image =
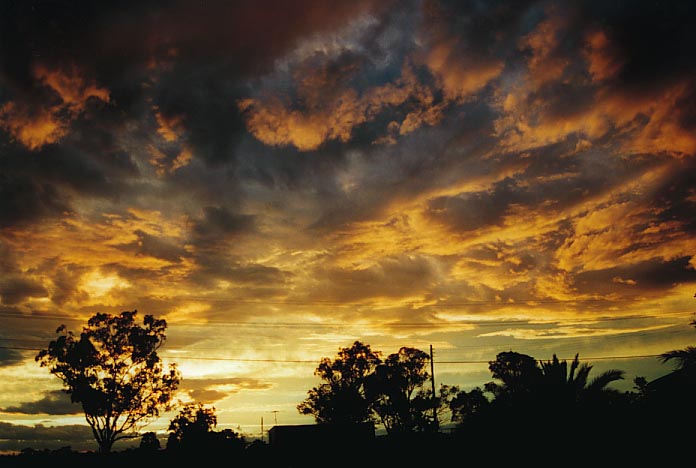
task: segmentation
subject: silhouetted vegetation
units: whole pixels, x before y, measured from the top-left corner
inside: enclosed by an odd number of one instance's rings
[[[227,454],[234,453],[241,453],[246,445],[244,437],[228,428],[221,431],[214,431],[217,424],[217,418],[214,407],[208,409],[201,403],[185,405],[171,422],[168,428],[169,434],[167,442],[167,450],[183,453],[198,453],[202,451],[213,451]]]
[[[673,371],[653,381],[637,376],[630,391],[619,391],[610,385],[625,378],[624,370],[612,369],[592,376],[593,365],[581,362],[578,354],[570,363],[555,356],[546,361],[512,351],[501,352],[489,364],[492,380],[482,386],[466,390],[442,384],[437,396],[427,387],[429,355],[419,349],[404,347],[382,360],[381,353],[356,340],[350,348],[340,348],[336,359],[322,358],[315,372],[324,382],[308,391],[308,397],[296,407],[300,413],[313,415],[317,423],[315,431],[295,431],[288,425],[285,445],[248,440],[230,429],[216,431],[217,419],[214,408],[199,403],[185,405],[170,422],[166,448],[162,448],[154,432],[143,432],[139,448],[110,453],[100,448],[100,453],[76,453],[68,447],[52,451],[25,450],[21,455],[2,457],[2,466],[41,466],[58,463],[99,463],[102,467],[132,464],[194,464],[203,456],[237,466],[310,467],[314,466],[407,467],[447,462],[464,457],[502,464],[528,462],[552,465],[590,450],[600,455],[601,463],[645,463],[647,455],[661,465],[689,456],[691,434],[688,428],[695,420],[696,369],[693,346],[661,354],[662,363],[676,363]],[[93,417],[124,396],[123,389],[113,395],[95,384],[94,366],[104,366],[106,356],[125,358],[127,363],[159,362],[152,354],[163,338],[164,323],[146,317],[146,329],[133,325],[134,311],[118,317],[96,315],[79,340],[68,332],[37,356],[66,382],[76,401],[80,401]],[[350,431],[350,426],[374,426],[380,423],[388,430],[385,436],[365,437],[365,431]],[[136,383],[150,382],[152,367],[144,366],[144,378],[130,382],[132,394],[138,394]],[[437,430],[440,422],[451,422],[453,429]],[[112,368],[129,367],[117,360]],[[124,330],[130,330],[132,335],[125,339]],[[442,420],[447,409],[449,421]],[[96,393],[101,399],[89,400]]]
[[[159,416],[161,412],[169,410],[171,398],[181,378],[174,364],[165,370],[156,351],[165,340],[166,322],[146,314],[142,327],[135,322],[137,311],[133,310],[114,315],[97,313],[91,318],[79,337],[62,325],[56,331],[60,336],[37,354],[36,359],[42,367],[48,367],[51,373],[61,379],[73,403],[80,403],[101,452],[109,453],[114,443],[120,439],[137,437],[137,431]]]
[[[351,347],[340,349],[335,359],[323,358],[314,373],[326,382],[309,390],[307,398],[297,406],[298,410],[301,414],[313,415],[317,423],[331,423],[336,424],[359,423],[373,421],[372,402],[367,394],[366,384],[368,379],[381,363],[381,353],[374,351],[368,346],[356,340]]]

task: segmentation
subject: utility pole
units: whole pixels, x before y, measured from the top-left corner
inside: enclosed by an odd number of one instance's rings
[[[434,365],[433,352],[433,348],[430,344],[430,355],[431,373],[432,395],[433,415],[433,419],[436,432],[439,432],[439,422],[437,412],[437,405],[435,389]]]
[[[264,442],[264,430],[263,419],[263,415],[261,418],[261,442]]]
[[[277,424],[277,413],[280,411],[276,410],[275,410],[271,412],[275,413],[274,414],[274,420],[276,426]]]

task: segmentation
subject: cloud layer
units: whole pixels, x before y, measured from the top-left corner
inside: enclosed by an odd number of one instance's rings
[[[524,1],[460,2],[437,0],[398,2],[344,1],[179,2],[164,10],[158,2],[16,2],[2,7],[0,51],[0,319],[4,321],[0,365],[16,373],[48,339],[59,322],[78,326],[94,313],[136,309],[168,319],[167,359],[178,361],[191,379],[183,394],[227,409],[232,424],[235,397],[261,412],[270,411],[272,396],[291,411],[312,385],[312,364],[301,384],[287,362],[310,363],[360,338],[390,354],[402,346],[435,346],[457,359],[478,353],[492,359],[499,345],[546,358],[571,342],[588,355],[646,354],[681,347],[686,339],[696,277],[696,127],[693,4]],[[44,392],[0,401],[2,415],[24,421],[31,415],[66,414],[54,401],[55,381],[35,370]],[[470,383],[466,368],[447,371],[455,383]]]

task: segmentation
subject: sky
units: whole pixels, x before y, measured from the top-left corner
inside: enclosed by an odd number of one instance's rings
[[[625,370],[625,379],[613,387],[630,390],[637,375],[652,380],[673,370],[658,354],[695,344],[696,278],[696,19],[694,2],[626,1],[501,1],[391,0],[121,1],[1,0],[0,17],[0,449],[97,448],[79,406],[71,403],[59,379],[33,360],[62,323],[78,333],[92,315],[135,310],[167,321],[167,340],[158,353],[165,363],[176,363],[183,376],[176,400],[215,407],[219,426],[257,437],[275,424],[309,424],[315,421],[295,408],[320,381],[313,373],[320,360],[359,340],[386,356],[404,346],[433,351],[435,382],[469,389],[492,380],[487,363],[503,350],[524,353],[541,360],[578,357],[593,366],[590,377],[610,368]],[[171,413],[147,426],[165,437]]]

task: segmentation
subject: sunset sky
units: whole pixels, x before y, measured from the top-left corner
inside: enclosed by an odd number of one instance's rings
[[[579,357],[594,366],[591,375],[617,367],[627,374],[614,388],[632,389],[634,377],[656,378],[674,369],[656,355],[696,343],[696,231],[696,3],[645,1],[325,1],[321,0],[189,1],[1,1],[0,19],[0,450],[63,447],[97,449],[79,405],[71,404],[59,380],[33,360],[62,323],[78,333],[94,313],[133,310],[167,320],[167,342],[158,352],[166,363],[176,362],[183,376],[177,399],[215,406],[219,427],[257,436],[275,424],[312,424],[295,408],[320,381],[312,374],[320,360],[359,340],[388,356],[404,345],[434,351],[435,382],[469,389],[492,380],[487,363],[502,351],[516,351],[541,359]],[[165,435],[170,413],[148,427]]]

